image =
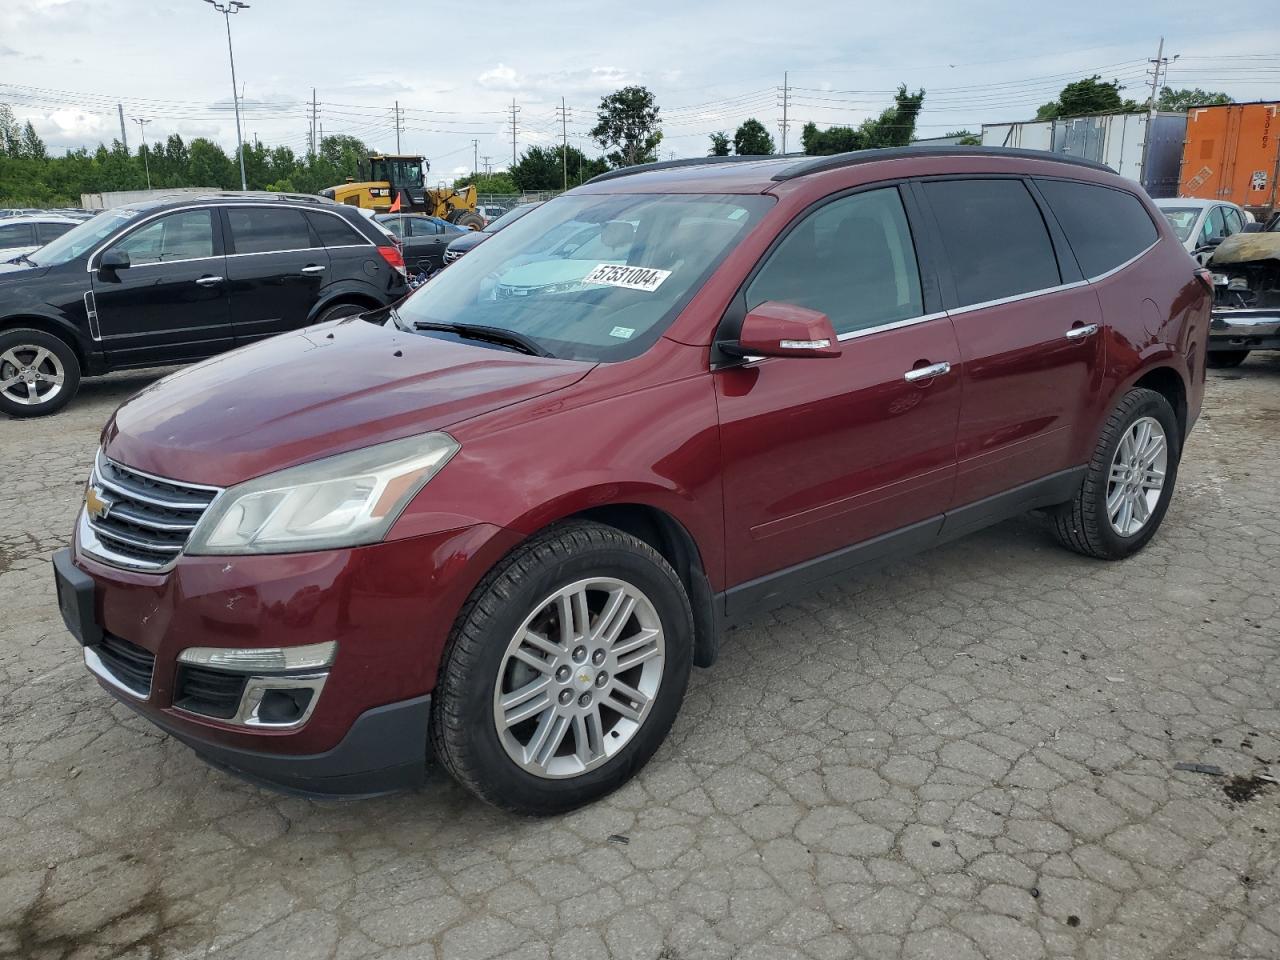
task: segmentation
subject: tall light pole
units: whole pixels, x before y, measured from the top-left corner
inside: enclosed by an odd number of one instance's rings
[[[141,146],[144,158],[144,168],[146,172],[147,190],[151,190],[151,184],[149,172],[149,163],[147,142],[145,139],[145,124],[152,122],[150,119],[136,118],[132,119],[140,125],[140,132]]]
[[[223,14],[226,26],[233,92],[233,102],[235,110],[237,141],[237,148],[242,185],[242,190],[247,190],[240,117],[238,103],[239,97],[236,79],[229,18],[231,14],[249,8],[250,5],[239,0],[229,0],[225,3],[220,3],[215,0],[203,0],[208,3],[217,11]]]

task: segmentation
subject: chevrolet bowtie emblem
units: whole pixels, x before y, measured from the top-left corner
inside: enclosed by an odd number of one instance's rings
[[[96,519],[104,519],[108,514],[112,506],[112,502],[104,497],[96,486],[91,485],[86,488],[85,501],[85,507],[90,517]]]

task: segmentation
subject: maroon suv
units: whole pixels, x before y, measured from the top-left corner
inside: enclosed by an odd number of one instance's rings
[[[861,565],[942,542],[1029,509],[1045,508],[1063,545],[1094,558],[1126,558],[1154,536],[1172,497],[1182,444],[1201,407],[1210,286],[1141,189],[1098,165],[1025,151],[950,148],[871,151],[831,157],[678,162],[614,171],[541,206],[438,275],[378,324],[350,318],[283,335],[171,375],[123,404],[105,428],[71,549],[54,557],[61,609],[91,671],[112,694],[214,763],[256,780],[317,794],[371,794],[420,783],[430,755],[483,799],[537,814],[570,809],[620,786],[652,756],[678,712],[692,665],[711,665],[724,627]]]

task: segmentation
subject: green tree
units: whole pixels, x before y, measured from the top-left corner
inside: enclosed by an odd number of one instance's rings
[[[922,107],[926,91],[922,89],[913,94],[908,93],[906,85],[900,85],[895,97],[894,106],[885,110],[877,117],[866,120],[856,128],[838,126],[820,130],[811,122],[802,127],[801,142],[805,153],[811,155],[827,155],[869,148],[903,146],[910,143],[914,136],[916,120]]]
[[[981,135],[965,129],[954,131],[950,131],[945,136],[949,138],[954,137],[959,137],[958,143],[962,145],[982,145]]]
[[[727,133],[723,132],[714,132],[710,135],[711,145],[707,155],[712,156],[729,156],[731,151],[731,141]]]
[[[1122,98],[1120,92],[1124,88],[1118,80],[1102,82],[1100,75],[1096,75],[1069,83],[1063,89],[1057,99],[1043,105],[1037,110],[1036,120],[1044,120],[1106,113],[1129,112],[1140,109],[1134,101]]]
[[[749,118],[740,125],[734,136],[734,147],[736,155],[768,155],[774,153],[774,141],[763,124],[755,118]]]
[[[598,122],[589,134],[606,152],[606,158],[616,168],[655,161],[662,136],[659,126],[659,108],[652,93],[642,86],[628,86],[601,99],[597,115]]]
[[[8,104],[0,103],[0,154],[11,157],[17,157],[19,152],[21,132],[14,113]]]
[[[45,144],[37,134],[31,122],[27,120],[22,129],[21,138],[18,149],[18,155],[32,160],[43,161],[47,159]]]
[[[205,138],[196,138],[191,143],[189,149],[190,159],[187,174],[188,185],[203,186],[231,190],[239,187],[239,173],[238,164],[224,152],[221,146]]]
[[[1199,88],[1174,90],[1167,86],[1161,88],[1156,106],[1159,111],[1182,111],[1199,106],[1229,104],[1235,102],[1229,95],[1219,92],[1208,92]]]
[[[497,172],[499,173],[471,175],[459,178],[453,182],[456,187],[462,187],[474,184],[480,194],[518,194],[520,191],[511,175],[505,172]]]

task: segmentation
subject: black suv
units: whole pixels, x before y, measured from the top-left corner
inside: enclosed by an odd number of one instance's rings
[[[173,198],[105,211],[27,256],[0,265],[0,411],[21,418],[56,412],[74,396],[81,377],[130,368],[189,362],[305,325],[386,306],[407,293],[403,256],[395,238],[353,208],[312,196],[277,194],[229,194],[212,196]]]

